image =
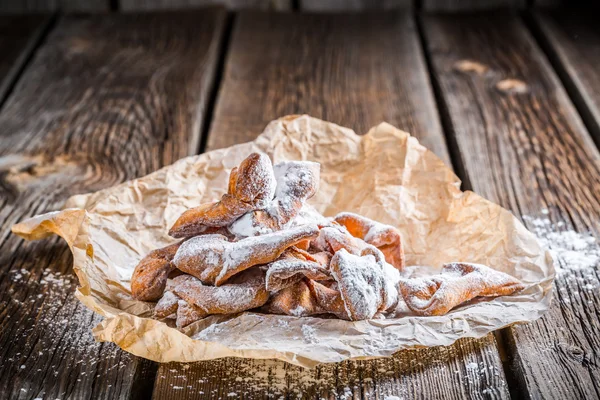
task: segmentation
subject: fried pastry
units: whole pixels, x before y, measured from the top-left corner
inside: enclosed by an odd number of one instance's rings
[[[266,208],[247,213],[231,225],[231,232],[241,237],[254,236],[280,230],[288,223],[299,214],[306,200],[312,197],[317,191],[320,178],[320,164],[307,161],[291,161],[276,164],[273,168],[277,184],[274,199]]]
[[[343,248],[336,252],[330,263],[331,272],[338,285],[349,319],[354,320],[370,319],[378,312],[387,310],[395,306],[398,300],[398,293],[395,286],[399,278],[399,272],[386,263],[380,251],[372,246],[364,248],[360,255],[353,255]]]
[[[198,280],[188,280],[174,287],[173,292],[188,304],[189,304],[199,319],[209,315],[220,314],[231,314],[262,306],[268,301],[269,294],[265,287],[265,277],[264,272],[257,268],[243,272],[235,277],[228,283],[218,287],[205,285]],[[186,315],[186,322],[191,318]]]
[[[401,280],[399,284],[400,291],[408,307],[418,315],[443,315],[455,307],[478,296],[491,297],[509,295],[524,288],[521,282],[509,275],[492,269],[486,266],[478,264],[454,262],[443,265],[442,273],[436,276]]]
[[[154,308],[154,316],[159,319],[166,318],[175,318],[178,307],[178,302],[182,299],[173,293],[173,290],[177,285],[190,280],[195,280],[197,279],[185,273],[167,281],[166,287],[164,293]]]
[[[354,237],[342,226],[338,225],[325,226],[321,229],[317,238],[310,243],[314,251],[325,251],[334,254],[341,249],[344,249],[350,253],[358,256],[369,245],[364,241]]]
[[[328,286],[323,283],[309,280],[307,282],[320,308],[325,312],[336,316],[341,319],[347,320],[351,319],[343,300],[340,292],[337,288],[337,283],[333,283]]]
[[[181,243],[176,243],[160,249],[154,250],[141,260],[134,270],[131,280],[131,289],[133,297],[138,300],[145,301],[155,301],[159,299],[163,293],[167,282],[168,277],[174,268],[172,261]]]
[[[173,317],[176,313],[178,308],[178,302],[182,299],[170,291],[165,291],[163,295],[157,303],[153,311],[154,317],[160,319]]]
[[[250,211],[263,208],[270,204],[275,194],[276,182],[271,162],[268,156],[263,154],[253,153],[238,166],[231,171],[229,179],[228,192],[217,202],[204,204],[183,213],[169,231],[170,235],[177,238],[190,237],[202,233],[209,227],[223,227],[229,225],[241,216]]]
[[[178,301],[178,305],[176,315],[176,324],[177,328],[181,329],[191,324],[192,323],[202,319],[208,315],[185,301],[186,300],[181,299]]]
[[[263,307],[263,311],[273,314],[280,314],[300,317],[327,313],[319,306],[318,301],[311,289],[307,279],[301,278],[301,279],[286,287],[272,296],[268,303]]]
[[[376,247],[383,253],[387,262],[391,264],[399,270],[402,271],[404,267],[404,255],[400,232],[392,226],[383,224],[360,215],[348,212],[343,212],[336,215],[334,220],[345,227],[352,236],[359,238]]]
[[[271,292],[278,292],[295,284],[305,278],[316,280],[325,280],[332,279],[327,266],[323,266],[316,261],[310,254],[291,247],[280,258],[269,265],[266,276],[266,288]]]
[[[182,271],[198,278],[205,284],[213,284],[218,286],[224,283],[232,276],[253,266],[268,263],[275,260],[288,248],[306,239],[315,238],[318,234],[318,227],[308,225],[288,230],[255,237],[249,237],[236,242],[229,242],[223,235],[207,235],[195,237],[183,243],[177,252],[173,260],[174,265]]]

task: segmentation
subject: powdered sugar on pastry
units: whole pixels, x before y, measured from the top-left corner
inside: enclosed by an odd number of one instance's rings
[[[178,250],[173,261],[177,268],[196,277],[206,284],[214,284],[218,286],[225,282],[232,276],[253,266],[268,263],[279,257],[287,248],[306,239],[316,237],[318,233],[318,227],[308,225],[288,230],[255,237],[249,237],[236,242],[229,242],[223,235],[206,235],[193,238],[185,242]]]
[[[305,203],[302,207],[298,213],[296,217],[289,221],[285,228],[290,228],[310,224],[315,224],[321,227],[327,226],[331,224],[331,221],[316,210],[315,208],[310,205]]]
[[[314,280],[323,280],[332,279],[328,269],[323,267],[316,262],[303,260],[293,257],[282,257],[282,258],[270,264],[266,277],[266,286],[268,291],[276,292],[294,284],[305,277]]]
[[[481,264],[463,263],[455,263],[444,264],[441,274],[435,276],[400,280],[399,287],[407,306],[418,315],[443,315],[455,307],[478,296],[499,296],[508,295],[523,289],[524,285],[510,275],[494,270]]]
[[[359,320],[370,319],[379,311],[384,311],[392,307],[396,304],[398,297],[394,282],[387,279],[393,278],[384,272],[383,256],[375,247],[365,249],[361,255],[354,255],[342,248],[334,256],[331,262],[331,272],[337,283],[348,314],[352,320]]]
[[[335,216],[334,220],[345,227],[352,236],[359,238],[381,250],[385,257],[387,262],[391,264],[399,270],[402,271],[404,267],[404,255],[400,232],[392,226],[375,221],[360,215],[348,212],[342,212]]]
[[[271,162],[268,156],[264,154],[253,153],[242,162],[239,167],[235,168],[231,171],[227,193],[217,202],[204,204],[184,212],[170,229],[169,234],[174,237],[192,237],[206,230],[206,227],[223,227],[229,225],[244,214],[250,211],[264,208],[270,204],[275,194],[276,182]]]
[[[174,288],[175,294],[180,297],[193,307],[197,311],[202,314],[208,315],[217,314],[231,314],[262,306],[267,302],[269,295],[265,288],[264,273],[259,269],[252,269],[244,272],[234,278],[231,282],[218,287],[208,286],[199,281],[188,281],[181,284]]]
[[[273,201],[261,209],[255,209],[231,224],[231,232],[241,237],[254,236],[280,230],[294,218],[298,215],[306,200],[313,196],[318,188],[320,176],[320,164],[306,161],[293,161],[276,164],[273,168],[277,184]]]

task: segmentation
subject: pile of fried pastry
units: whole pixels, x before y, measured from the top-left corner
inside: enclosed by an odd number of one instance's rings
[[[218,314],[233,314],[248,310],[301,317],[319,315],[355,321],[383,317],[393,312],[402,300],[415,315],[442,315],[458,305],[479,296],[502,296],[523,289],[523,285],[511,276],[479,264],[456,262],[445,264],[439,275],[417,278],[402,277],[405,265],[401,234],[396,228],[353,213],[344,212],[327,219],[305,202],[317,192],[320,179],[320,164],[301,160],[273,164],[266,154],[253,153],[230,173],[228,190],[219,201],[204,204],[183,213],[169,231],[169,235],[182,241],[149,253],[136,267],[131,280],[133,298],[156,303],[153,316],[159,319],[174,319],[177,327],[182,328],[207,316]]]

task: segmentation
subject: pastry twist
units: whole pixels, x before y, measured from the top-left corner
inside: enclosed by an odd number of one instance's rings
[[[518,280],[507,274],[490,268],[481,264],[465,263],[456,262],[443,265],[442,273],[436,276],[410,279],[402,279],[399,284],[400,291],[407,305],[415,314],[428,316],[433,315],[443,315],[455,307],[476,297],[480,296],[491,297],[509,295],[524,288],[523,284]]]
[[[263,154],[253,153],[238,166],[231,171],[229,180],[228,191],[218,202],[202,204],[183,213],[170,229],[169,234],[173,237],[178,238],[191,237],[202,233],[209,227],[223,227],[229,225],[244,214],[250,211],[266,207],[272,200],[275,194],[276,182],[271,162],[268,156]]]

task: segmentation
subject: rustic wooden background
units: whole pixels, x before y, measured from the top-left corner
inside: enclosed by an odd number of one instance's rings
[[[76,280],[72,272],[70,250],[57,238],[27,244],[9,233],[12,224],[39,213],[58,209],[68,196],[104,188],[148,173],[185,156],[254,139],[269,121],[285,114],[306,113],[355,129],[359,133],[384,120],[410,132],[456,170],[466,189],[471,189],[511,210],[534,230],[536,217],[548,218],[555,225],[600,237],[600,30],[594,13],[552,8],[553,1],[493,1],[485,4],[508,11],[471,10],[482,2],[441,0],[403,1],[180,0],[168,6],[226,5],[196,10],[137,12],[163,8],[167,1],[104,0],[2,1],[0,11],[27,14],[0,18],[0,162],[0,398],[46,399],[115,398],[345,398],[442,398],[447,399],[528,398],[579,399],[600,398],[600,281],[596,270],[577,271],[559,276],[553,309],[536,323],[512,327],[480,339],[464,339],[449,347],[402,352],[390,359],[339,363],[307,372],[281,362],[229,359],[189,364],[160,365],[129,355],[111,344],[94,342],[90,330],[101,320],[73,297]]]
[[[354,11],[375,10],[408,9],[412,8],[433,11],[469,11],[499,8],[525,9],[533,6],[540,7],[555,7],[564,5],[583,4],[589,3],[583,0],[431,0],[0,0],[0,12],[9,13],[29,13],[37,11],[90,12],[131,11],[195,8],[210,6],[222,6],[231,10],[242,10],[249,9],[285,11],[300,10],[317,12],[322,11]]]

